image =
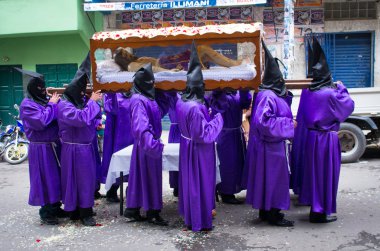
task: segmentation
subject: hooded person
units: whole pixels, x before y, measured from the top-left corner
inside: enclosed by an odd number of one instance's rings
[[[57,104],[59,100],[59,96],[55,94],[49,99],[46,94],[45,82],[42,74],[16,68],[15,69],[30,77],[27,87],[27,94],[20,106],[20,118],[23,122],[26,135],[30,142],[29,149],[29,171],[30,183],[29,204],[33,206],[40,206],[39,214],[42,223],[50,225],[58,224],[57,217],[62,217],[66,215],[61,208],[60,165],[59,145],[60,145],[58,134],[57,113]]]
[[[313,37],[313,55],[314,59],[313,72],[313,80],[309,88],[304,91],[303,100],[303,117],[304,125],[307,129],[304,155],[304,162],[301,187],[299,197],[299,203],[307,205],[311,205],[309,220],[312,223],[326,223],[336,221],[338,217],[330,215],[336,212],[336,202],[340,170],[341,160],[340,144],[337,132],[341,122],[345,121],[354,109],[354,103],[345,87],[342,83],[334,83],[332,79],[325,55],[317,39]]]
[[[75,107],[79,109],[83,109],[87,101],[86,98],[86,92],[87,84],[90,80],[90,75],[91,77],[90,71],[91,67],[90,54],[88,53],[86,57],[80,66],[71,82],[64,91],[63,98],[67,100],[72,103]],[[94,151],[95,158],[96,162],[96,180],[95,199],[101,198],[101,194],[99,193],[102,168],[101,158],[99,153],[98,146],[96,130],[97,132],[97,126],[101,123],[101,119],[98,118],[94,128],[95,132],[92,144]]]
[[[180,143],[181,134],[180,131],[176,114],[176,107],[177,101],[182,98],[181,97],[179,93],[175,92],[169,92],[166,94],[168,101],[169,99],[169,108],[168,113],[170,121],[170,126],[168,138],[168,143]],[[178,186],[179,172],[177,171],[169,171],[169,182],[170,186],[173,190],[173,195],[174,197],[178,197]]]
[[[101,181],[104,185],[106,181],[112,154],[120,150],[133,144],[134,140],[131,131],[130,124],[131,126],[130,115],[131,95],[130,91],[125,93],[107,93],[104,98],[104,109],[107,115],[106,118],[104,138],[104,142],[101,177]],[[106,199],[109,202],[121,202],[117,195],[117,191],[119,187],[119,183],[115,183],[107,192]],[[124,181],[128,180],[124,177]]]
[[[289,98],[283,77],[278,64],[278,59],[273,58],[263,41],[262,43],[265,53],[265,69],[263,79],[256,97],[252,115],[250,137],[247,152],[249,156],[247,166],[249,168],[248,175],[246,202],[252,205],[252,207],[259,210],[259,218],[264,221],[268,221],[271,225],[288,227],[294,225],[293,221],[286,220],[280,210],[288,210],[290,205],[289,184],[288,140],[293,139],[295,123],[294,124],[289,102]]]
[[[138,70],[134,76],[133,86],[131,90],[132,96],[130,102],[130,117],[131,125],[130,132],[134,141],[129,174],[126,207],[124,214],[125,217],[138,221],[144,220],[140,213],[141,207],[145,211],[148,222],[153,224],[165,226],[169,223],[160,216],[160,212],[163,206],[162,197],[162,154],[164,145],[162,144],[160,139],[162,131],[161,123],[161,119],[167,111],[163,110],[156,101],[155,82],[151,64],[149,63]]]
[[[297,113],[296,119],[297,123],[297,127],[295,128],[294,137],[292,144],[291,159],[291,165],[290,188],[293,190],[294,194],[299,194],[302,181],[303,171],[305,164],[305,146],[307,130],[303,118],[306,107],[304,95],[307,90],[303,89],[300,96],[300,100]],[[311,46],[311,41],[307,42],[308,48],[308,57],[307,78],[312,78],[313,56],[313,52]]]
[[[241,204],[244,202],[236,199],[235,194],[240,192],[242,189],[242,180],[246,150],[246,145],[242,128],[242,111],[249,108],[252,101],[252,97],[248,90],[240,90],[239,92],[232,90],[227,90],[223,91],[214,91],[209,100],[213,113],[221,112],[224,123],[222,130],[216,141],[217,143],[217,152],[220,163],[220,168],[221,182],[217,186],[218,193],[220,194],[223,203],[232,204]]]
[[[184,217],[185,225],[193,231],[212,230],[212,211],[215,205],[216,164],[215,141],[223,127],[223,118],[219,112],[212,118],[209,113],[204,101],[205,86],[203,81],[203,77],[195,43],[193,42],[191,50],[190,64],[187,75],[186,89],[176,104],[176,114],[181,135],[180,144],[179,179],[179,193],[178,197],[179,213]]]
[[[88,102],[85,102],[85,94],[88,77],[89,62],[87,58],[78,70],[75,76],[64,92],[63,99],[58,105],[58,115],[59,133],[62,144],[61,156],[62,156],[61,166],[62,172],[61,178],[62,188],[62,198],[64,205],[64,210],[72,213],[70,219],[75,220],[80,219],[85,226],[95,226],[96,222],[93,216],[94,196],[96,187],[97,163],[97,159],[94,148],[94,141],[96,134],[96,127],[101,116],[101,112],[100,107],[97,102],[102,98],[99,92],[93,93]]]

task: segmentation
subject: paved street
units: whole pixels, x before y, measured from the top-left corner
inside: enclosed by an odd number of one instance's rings
[[[193,233],[183,229],[183,224],[177,213],[177,202],[171,195],[168,183],[168,173],[164,173],[164,204],[163,217],[170,220],[170,227],[160,227],[152,226],[147,223],[127,223],[126,219],[118,215],[119,209],[118,204],[108,204],[104,199],[96,201],[95,209],[99,226],[91,228],[83,227],[78,223],[65,220],[58,226],[51,226],[41,225],[38,216],[38,208],[27,206],[29,184],[27,162],[21,165],[13,166],[0,162],[0,196],[1,200],[0,209],[2,213],[0,217],[0,240],[1,250],[16,250],[21,249],[36,250],[88,250],[96,248],[100,250],[203,250],[270,250],[274,249],[291,250],[364,250],[380,249],[380,159],[373,158],[380,155],[380,151],[372,151],[359,163],[343,165],[341,175],[338,205],[338,222],[330,224],[314,225],[307,221],[309,208],[298,206],[294,197],[292,197],[292,207],[289,213],[289,218],[295,220],[296,224],[295,228],[280,228],[272,227],[257,220],[257,212],[247,205],[235,206],[231,205],[217,204],[217,210],[218,214],[214,222],[215,230],[209,233]],[[244,198],[245,193],[240,193],[239,197]]]

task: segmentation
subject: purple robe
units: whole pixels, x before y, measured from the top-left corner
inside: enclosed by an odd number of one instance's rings
[[[303,117],[305,110],[305,100],[304,96],[305,90],[303,90],[300,97],[300,101],[297,113],[296,122],[297,120],[297,127],[295,128],[294,137],[292,144],[291,161],[290,160],[291,165],[290,188],[292,188],[295,194],[299,194],[301,185],[305,156],[305,145],[307,134],[307,128],[305,125]]]
[[[131,134],[130,107],[131,99],[126,97],[120,93],[115,94],[107,94],[107,99],[106,97],[104,107],[107,114],[107,119],[110,115],[110,120],[106,122],[105,138],[113,137],[107,140],[107,149],[104,148],[104,152],[103,157],[104,158],[102,168],[102,183],[105,183],[107,176],[110,162],[112,154],[120,150],[133,144],[134,139]],[[111,126],[113,128],[106,128]],[[112,143],[110,144],[108,142]]]
[[[133,94],[130,101],[131,117],[131,133],[134,139],[134,144],[132,153],[126,204],[128,208],[138,208],[142,207],[145,211],[152,210],[160,210],[162,207],[162,153],[164,145],[160,141],[162,131],[161,120],[163,113],[155,100],[151,100],[140,94]]]
[[[173,92],[167,94],[169,99],[169,111],[168,111],[171,124],[170,126],[168,139],[168,143],[180,143],[181,134],[180,131],[178,124],[176,113],[176,106],[177,100],[181,98],[180,95],[175,92]],[[170,188],[178,188],[178,184],[179,172],[177,171],[170,171],[169,174],[169,180]]]
[[[30,142],[29,149],[29,171],[30,183],[29,204],[33,206],[44,206],[48,204],[53,204],[61,200],[60,174],[60,170],[54,151],[54,144],[59,144],[58,131],[58,125],[56,120],[57,116],[57,104],[51,103],[49,102],[45,107],[28,98],[25,98],[20,105],[20,117],[23,122],[26,135]],[[56,152],[58,159],[60,154]]]
[[[94,100],[89,100],[84,109],[78,109],[71,103],[63,99],[58,105],[58,115],[59,133],[62,144],[61,156],[62,156],[61,166],[62,170],[61,180],[62,186],[62,199],[65,211],[73,211],[78,208],[91,208],[94,204],[94,194],[96,186],[96,158],[93,143],[96,134],[95,129],[98,117],[100,117],[100,107]]]
[[[252,156],[248,153],[253,151],[249,148],[253,147],[253,142],[249,142],[251,141],[248,139],[252,139],[254,134],[253,133],[252,126],[253,116],[255,113],[256,104],[257,96],[258,92],[255,91],[253,95],[252,101],[251,114],[249,121],[250,127],[250,131],[249,129],[247,148],[245,158],[244,168],[243,171],[241,184],[242,190],[246,190],[247,188],[248,179],[250,171],[249,163],[251,162],[250,160],[250,156]]]
[[[103,99],[104,103],[104,110],[106,114],[106,118],[105,125],[104,134],[103,151],[102,160],[101,183],[105,183],[109,168],[109,166],[111,159],[112,155],[114,152],[113,148],[114,146],[114,141],[115,121],[116,117],[114,113],[113,112],[112,106],[114,102],[113,99],[115,98],[115,94],[111,93],[109,94],[105,94]]]
[[[286,140],[294,138],[294,127],[292,115],[287,98],[282,98],[276,95],[273,91],[267,90],[260,91],[255,99],[255,104],[253,110],[251,125],[251,131],[247,155],[250,155],[248,165],[249,171],[246,202],[250,204],[256,209],[267,210],[274,208],[283,210],[287,210],[290,204],[289,187],[289,166],[287,152],[287,145]]]
[[[221,183],[217,185],[218,191],[222,194],[226,194],[230,195],[238,193],[242,190],[241,183],[242,174],[244,167],[244,161],[246,152],[246,148],[244,136],[241,126],[242,124],[242,109],[248,109],[252,100],[252,97],[248,91],[240,91],[239,93],[233,94],[229,94],[223,93],[219,95],[214,94],[211,98],[211,105],[212,109],[222,114],[224,123],[223,128],[216,141],[217,143],[217,151],[220,162],[220,167]]]
[[[97,181],[96,190],[98,191],[100,190],[100,186],[102,170],[102,164],[100,155],[99,150],[98,142],[97,129],[98,125],[101,124],[101,118],[97,119],[96,118],[95,127],[95,133],[94,138],[92,143],[93,147],[96,165],[96,183]]]
[[[354,101],[351,99],[347,90],[342,84],[337,84],[337,89],[329,88],[323,88],[317,91],[306,90],[304,95],[305,103],[304,121],[307,128],[307,136],[305,146],[305,163],[301,189],[299,199],[300,203],[310,205],[312,212],[329,214],[336,213],[336,201],[341,161],[341,155],[339,139],[337,132],[341,123],[354,111]]]
[[[192,231],[199,231],[202,229],[212,229],[212,213],[215,203],[216,164],[215,141],[222,129],[223,125],[223,119],[221,115],[217,114],[211,119],[206,106],[196,102],[192,101],[185,102],[179,99],[176,106],[176,112],[180,130],[182,135],[180,141],[179,184],[179,212],[184,218],[185,224],[192,227]]]

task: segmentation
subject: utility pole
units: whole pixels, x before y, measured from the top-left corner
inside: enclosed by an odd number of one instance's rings
[[[294,1],[292,0],[284,0],[284,43],[283,52],[284,58],[283,56],[285,67],[286,65],[286,69],[284,69],[284,75],[285,79],[291,79],[293,75],[293,68],[292,70],[294,59]]]

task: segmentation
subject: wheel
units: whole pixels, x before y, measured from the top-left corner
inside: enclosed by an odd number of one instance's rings
[[[342,163],[350,163],[358,161],[363,154],[366,148],[366,140],[365,136],[362,131],[359,127],[351,123],[342,123],[339,130],[338,135],[340,141],[341,151]]]
[[[14,143],[8,146],[5,151],[4,156],[4,160],[9,163],[12,164],[19,164],[26,160],[28,156],[28,148],[29,144],[28,143],[20,142],[19,141],[17,151]]]

